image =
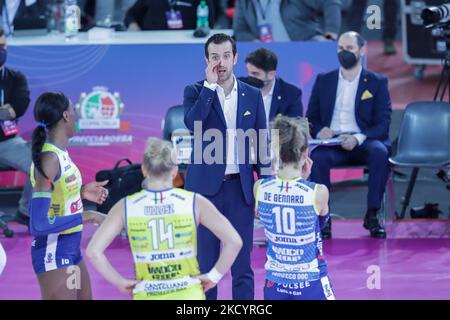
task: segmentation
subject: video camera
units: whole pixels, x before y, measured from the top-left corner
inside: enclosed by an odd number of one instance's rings
[[[434,6],[428,7],[422,10],[421,15],[425,28],[432,28],[431,33],[433,40],[432,48],[434,52],[444,54],[444,53],[448,54],[450,50],[450,4],[446,3],[438,6]]]

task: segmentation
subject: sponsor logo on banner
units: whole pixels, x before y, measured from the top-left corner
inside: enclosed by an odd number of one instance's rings
[[[120,118],[124,110],[124,104],[121,99],[119,91],[113,93],[103,86],[95,86],[90,93],[81,92],[79,103],[74,107],[78,116],[77,125],[77,131],[90,131],[83,134],[78,134],[69,140],[69,146],[105,146],[129,144],[133,144],[133,136],[122,132],[130,130],[130,122],[122,121]]]
[[[79,104],[76,105],[76,111],[79,117],[78,124],[78,128],[82,130],[109,129],[120,129],[120,116],[123,112],[124,106],[120,98],[120,94],[116,91],[113,95],[106,87],[94,87],[92,92],[88,94],[84,93],[81,94]]]

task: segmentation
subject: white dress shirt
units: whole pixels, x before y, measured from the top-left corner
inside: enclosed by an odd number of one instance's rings
[[[18,9],[20,4],[21,0],[5,0],[4,3],[2,14],[3,18],[3,26],[2,26],[6,33],[8,33],[11,28],[11,32],[13,32],[13,22]]]
[[[209,84],[205,79],[204,84],[205,87],[217,92],[218,97],[222,108],[227,125],[227,129],[226,150],[227,153],[226,158],[226,167],[225,174],[234,174],[239,173],[239,168],[237,151],[236,138],[236,124],[238,101],[238,97],[237,80],[233,74],[233,79],[234,83],[230,94],[226,96],[223,88],[217,84]]]
[[[276,79],[274,79],[272,85],[271,89],[267,94],[263,96],[263,100],[265,111],[266,116],[267,128],[269,128],[269,120],[270,110],[272,102],[273,93],[275,85]]]
[[[342,69],[339,70],[339,77],[335,105],[331,123],[330,129],[339,134],[341,132],[352,132],[354,137],[357,139],[359,146],[365,141],[366,137],[365,135],[361,133],[361,130],[357,124],[355,116],[355,101],[362,69],[360,67],[357,77],[351,81],[346,80],[342,75]]]

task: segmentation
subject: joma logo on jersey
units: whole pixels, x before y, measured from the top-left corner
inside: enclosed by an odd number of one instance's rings
[[[175,254],[171,253],[163,253],[157,254],[151,254],[150,259],[152,261],[162,260],[169,259],[173,259],[175,258]]]
[[[298,184],[295,184],[295,186],[301,189],[306,192],[309,192],[310,190],[310,189],[304,186],[300,183],[296,183]]]
[[[283,237],[277,236],[275,239],[276,242],[291,243],[297,243],[296,239],[285,237]]]
[[[172,196],[183,201],[186,199],[186,198],[180,195],[174,193],[170,195]]]
[[[146,195],[144,195],[134,200],[132,203],[135,204],[146,198]]]

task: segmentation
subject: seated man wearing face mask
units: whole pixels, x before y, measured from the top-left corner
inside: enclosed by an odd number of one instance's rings
[[[358,33],[351,31],[341,35],[338,41],[338,57],[342,68],[327,73],[318,75],[313,88],[307,112],[307,117],[310,122],[312,137],[320,139],[328,139],[334,137],[341,137],[343,141],[340,146],[326,147],[318,147],[312,151],[311,157],[313,164],[310,178],[314,182],[323,184],[330,188],[330,169],[337,166],[356,165],[367,165],[369,170],[367,208],[363,226],[370,231],[371,238],[386,238],[386,233],[384,227],[380,221],[380,209],[389,171],[388,159],[390,151],[389,129],[391,120],[391,102],[388,87],[388,80],[383,76],[367,70],[362,67],[362,57],[366,52],[365,41]],[[331,219],[329,225],[322,230],[322,234],[325,239],[331,237]]]
[[[245,59],[248,77],[240,79],[255,87],[260,88],[263,99],[267,121],[270,122],[279,114],[291,117],[303,116],[302,92],[299,88],[291,84],[276,76],[277,62],[277,56],[271,51],[265,48],[260,48],[246,56],[246,61]]]
[[[7,55],[7,46],[5,32],[0,27],[0,167],[12,167],[28,175],[31,164],[31,150],[30,145],[19,136],[18,120],[25,114],[30,102],[30,94],[26,78],[21,72],[13,70],[5,66]],[[28,224],[28,206],[31,194],[31,185],[29,179],[27,179],[21,199],[19,201],[19,206],[15,220],[23,224]]]

